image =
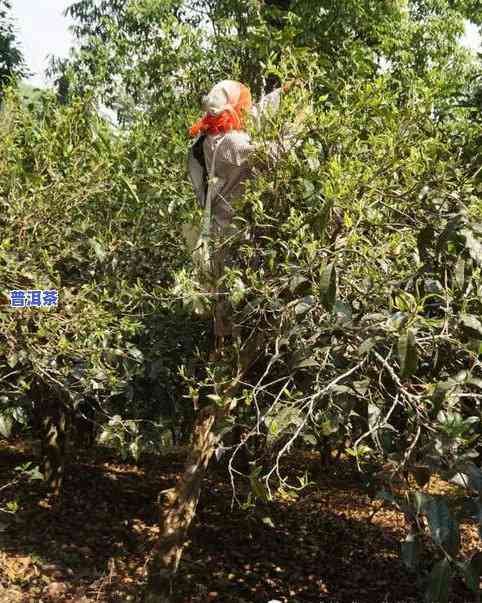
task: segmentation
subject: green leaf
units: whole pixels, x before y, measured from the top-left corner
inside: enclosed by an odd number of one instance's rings
[[[331,311],[333,308],[336,300],[337,290],[337,278],[336,269],[334,263],[331,263],[322,270],[320,282],[320,291],[321,301],[325,308]]]
[[[270,527],[275,528],[275,526],[271,518],[269,517],[263,517],[262,520],[262,522],[266,525]]]
[[[303,183],[304,189],[303,198],[305,199],[309,198],[314,195],[315,188],[314,183],[306,179],[303,179]]]
[[[90,244],[94,251],[97,257],[100,261],[104,260],[106,256],[106,252],[102,246],[98,241],[94,239],[90,239]]]
[[[455,281],[459,289],[463,290],[464,285],[465,281],[465,261],[463,257],[459,257],[456,263],[454,272],[455,276]]]
[[[12,353],[6,358],[8,366],[13,369],[17,365],[18,361],[18,356],[16,353]]]
[[[414,333],[411,329],[408,329],[406,333],[400,336],[398,344],[398,351],[400,366],[400,372],[402,377],[407,378],[414,374],[417,369],[418,359],[418,354],[416,346],[416,341]]]
[[[138,438],[137,438],[129,445],[129,450],[133,458],[137,461],[139,460],[140,454],[140,448]]]
[[[465,488],[469,488],[477,492],[482,492],[482,469],[472,462],[467,462],[460,466],[461,471],[455,474],[454,478],[454,483],[457,483]],[[463,422],[467,425],[473,423],[480,424],[480,417],[469,417]]]
[[[373,337],[371,337],[367,339],[359,346],[358,350],[360,355],[363,355],[367,353],[376,345],[377,341],[377,339]]]
[[[19,510],[20,506],[18,500],[19,499],[15,499],[6,503],[5,507],[9,513],[15,513]]]
[[[415,534],[409,534],[405,540],[405,541],[401,543],[401,559],[405,566],[409,569],[415,569],[418,563],[419,559],[420,546],[418,538]]]
[[[468,588],[473,592],[478,594],[480,586],[480,582],[482,575],[482,552],[479,551],[468,561],[461,567],[465,581]]]
[[[319,429],[321,433],[325,437],[337,432],[339,427],[338,424],[333,422],[328,419],[326,419],[320,424]]]
[[[446,502],[439,499],[432,499],[425,507],[428,521],[434,543],[445,548],[453,555],[457,554],[460,545],[459,530],[458,525],[451,515]]]
[[[301,360],[297,362],[292,366],[293,370],[297,369],[308,368],[319,367],[319,363],[312,357],[308,357]]]
[[[45,479],[38,466],[35,466],[31,467],[27,467],[23,472],[28,478],[30,480],[43,480]]]
[[[266,489],[264,485],[257,477],[251,476],[250,479],[251,488],[254,495],[261,500],[268,503],[268,495]]]
[[[369,446],[363,445],[359,445],[356,449],[350,447],[346,448],[346,453],[351,456],[357,458],[361,458],[361,459],[373,451]]]
[[[0,433],[3,437],[8,438],[10,437],[11,432],[13,424],[13,420],[11,416],[5,415],[0,415]]]
[[[298,316],[302,315],[309,311],[314,305],[314,300],[313,296],[305,296],[295,307],[295,314]]]
[[[289,288],[292,293],[299,292],[305,292],[305,290],[310,289],[310,281],[302,275],[294,275],[289,281]]]
[[[459,320],[463,330],[467,336],[471,337],[478,338],[482,337],[482,325],[476,316],[469,314],[461,314]]]
[[[432,499],[426,507],[427,517],[431,531],[432,538],[436,544],[443,545],[448,536],[450,517],[450,513],[446,502],[442,500]]]
[[[352,318],[352,313],[351,309],[349,305],[342,302],[335,302],[333,308],[333,312],[336,316],[338,320],[342,321],[350,321]]]
[[[362,396],[364,396],[367,392],[370,386],[370,382],[369,379],[362,379],[360,380],[352,381],[351,386],[355,392]]]
[[[459,231],[465,239],[465,245],[468,250],[470,255],[474,261],[478,263],[479,265],[482,264],[482,244],[479,240],[474,237],[474,233],[469,228],[464,228]]]
[[[222,402],[222,397],[217,394],[208,394],[207,397],[208,398],[212,400],[217,404],[223,403]]]
[[[389,327],[393,329],[398,331],[402,329],[405,324],[406,324],[408,317],[407,313],[401,312],[397,312],[390,316],[388,320]]]
[[[444,559],[435,564],[428,579],[428,587],[425,596],[427,603],[448,603],[450,572],[451,574],[450,565],[448,559],[444,557]]]
[[[379,419],[383,410],[376,404],[368,402],[367,406],[368,426],[372,431],[379,423]]]
[[[415,491],[413,494],[413,505],[417,514],[423,512],[426,506],[432,499],[432,497],[423,492]]]

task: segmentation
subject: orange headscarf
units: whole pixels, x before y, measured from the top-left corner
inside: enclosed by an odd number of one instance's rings
[[[224,80],[215,86],[205,98],[203,104],[207,110],[204,116],[193,125],[189,130],[189,136],[194,137],[201,133],[216,135],[216,134],[228,132],[232,130],[241,130],[244,126],[244,121],[245,113],[249,112],[252,106],[252,100],[249,88],[238,82],[228,80]]]

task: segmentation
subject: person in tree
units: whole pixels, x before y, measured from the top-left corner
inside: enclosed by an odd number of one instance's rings
[[[212,292],[216,297],[214,316],[214,330],[217,351],[221,348],[225,337],[232,334],[229,307],[222,288],[218,284],[223,275],[228,257],[225,241],[234,232],[233,221],[235,214],[234,204],[243,194],[246,182],[253,174],[253,159],[256,148],[245,128],[250,115],[258,129],[262,127],[263,119],[268,114],[273,114],[279,109],[282,94],[288,91],[295,82],[290,82],[262,97],[258,104],[253,104],[250,89],[240,82],[225,80],[215,85],[203,100],[204,116],[189,129],[189,133],[195,140],[189,151],[188,160],[189,175],[199,204],[203,209],[203,219],[200,236],[195,247],[194,258],[202,278],[210,282]],[[281,143],[273,143],[269,149],[271,158],[275,160],[283,150]]]

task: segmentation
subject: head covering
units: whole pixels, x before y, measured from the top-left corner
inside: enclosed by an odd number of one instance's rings
[[[211,90],[208,95],[203,98],[203,107],[206,112],[204,116],[190,128],[189,132],[190,136],[195,137],[200,133],[213,134],[224,133],[234,129],[239,130],[243,128],[244,124],[244,113],[250,112],[252,105],[252,100],[249,88],[238,82],[230,80],[224,80],[215,85]]]

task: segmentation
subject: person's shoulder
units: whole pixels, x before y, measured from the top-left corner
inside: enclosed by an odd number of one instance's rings
[[[250,142],[250,137],[247,132],[240,130],[231,130],[225,134],[222,138],[222,142],[226,144],[245,144]]]
[[[204,144],[213,147],[223,144],[227,143],[238,142],[249,142],[250,138],[249,134],[243,130],[234,130],[234,129],[225,133],[217,134],[210,134],[206,135],[204,140]]]
[[[219,146],[223,147],[219,150],[224,153],[231,151],[237,154],[240,158],[244,155],[249,153],[252,147],[250,136],[244,131],[239,131],[233,130],[225,134]],[[238,163],[239,159],[235,162]]]
[[[250,136],[244,131],[233,130],[223,135],[220,140],[217,152],[217,157],[233,165],[239,166],[247,160],[253,149]]]

